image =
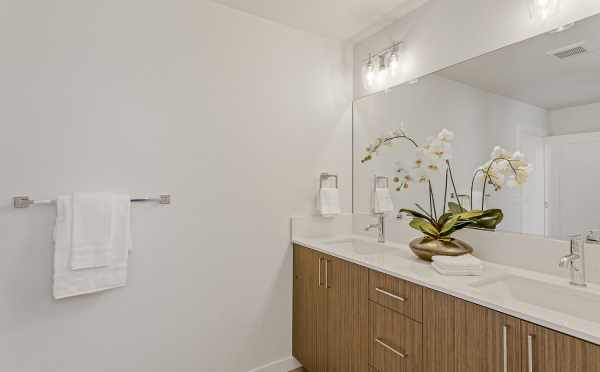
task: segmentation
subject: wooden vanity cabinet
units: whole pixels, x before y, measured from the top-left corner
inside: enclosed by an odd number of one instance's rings
[[[600,372],[600,346],[566,335],[448,295],[299,246],[294,244],[293,315],[293,354],[308,372],[557,372]]]
[[[303,365],[308,372],[361,372],[368,371],[368,269],[294,244],[293,319],[293,354]]]
[[[424,372],[596,372],[600,372],[600,346],[595,345],[572,337],[445,294],[428,289],[423,289],[423,340]]]

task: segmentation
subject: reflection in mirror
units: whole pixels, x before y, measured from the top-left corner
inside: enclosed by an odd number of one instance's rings
[[[400,177],[400,169],[410,169],[415,157],[414,148],[407,143],[381,147],[372,160],[362,163],[367,147],[377,139],[400,129],[421,145],[447,127],[453,133],[451,159],[457,192],[450,188],[448,194],[452,201],[460,201],[473,209],[481,209],[483,182],[476,182],[471,194],[471,183],[474,172],[489,160],[495,147],[500,146],[511,155],[516,151],[522,153],[531,166],[527,181],[518,187],[510,188],[510,177],[485,188],[485,208],[501,208],[505,219],[497,226],[498,230],[542,235],[565,240],[568,235],[600,228],[600,214],[595,211],[600,203],[600,85],[600,15],[580,22],[562,32],[545,34],[462,63],[403,85],[354,101],[354,207],[356,213],[369,213],[372,181],[375,176]],[[407,188],[401,183],[392,183],[401,189],[392,193],[396,210],[430,204],[426,185],[412,184]],[[430,175],[437,201],[443,200],[445,170]]]

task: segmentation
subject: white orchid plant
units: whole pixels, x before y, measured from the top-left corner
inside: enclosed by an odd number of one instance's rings
[[[402,128],[387,135],[377,138],[373,144],[367,147],[366,154],[362,160],[363,164],[376,156],[383,146],[392,146],[396,141],[403,140],[410,142],[415,147],[415,159],[411,162],[396,162],[397,173],[393,179],[398,192],[409,188],[411,184],[425,184],[428,190],[429,202],[428,211],[416,202],[417,210],[403,209],[399,211],[413,217],[410,226],[420,231],[430,238],[440,240],[450,240],[452,233],[468,226],[487,229],[493,229],[503,220],[503,212],[499,209],[492,209],[484,210],[484,197],[480,209],[473,209],[473,191],[477,180],[483,181],[483,195],[485,195],[487,184],[492,185],[495,191],[499,191],[503,186],[513,187],[525,183],[532,170],[532,166],[526,162],[522,153],[516,152],[512,155],[502,148],[497,146],[491,154],[491,160],[476,169],[471,183],[470,208],[466,210],[458,197],[456,202],[447,202],[448,190],[449,186],[453,187],[454,195],[458,195],[451,165],[452,155],[452,143],[454,139],[454,133],[444,128],[436,137],[430,138],[421,146],[412,138],[407,135]],[[445,180],[442,209],[439,216],[431,180],[432,174],[445,174]]]
[[[512,188],[523,185],[527,181],[529,176],[533,171],[533,166],[526,161],[524,156],[521,152],[517,151],[511,154],[500,146],[496,146],[491,154],[491,160],[481,166],[475,170],[471,185],[471,203],[470,208],[473,209],[473,193],[476,180],[483,181],[483,195],[486,195],[486,187],[488,184],[494,187],[494,191],[499,191],[505,186]],[[484,208],[484,198],[482,198],[481,210]]]

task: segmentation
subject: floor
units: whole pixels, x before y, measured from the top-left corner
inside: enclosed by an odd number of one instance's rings
[[[305,368],[300,367],[300,368],[295,369],[291,371],[288,372],[307,372],[303,369]]]

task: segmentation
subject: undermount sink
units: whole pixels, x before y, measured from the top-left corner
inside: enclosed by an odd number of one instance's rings
[[[513,275],[508,275],[484,280],[471,284],[471,286],[478,289],[482,292],[486,292],[494,295],[503,297],[513,301],[517,301],[544,308],[597,323],[600,323],[600,293],[580,288],[558,285]]]
[[[321,243],[326,244],[330,248],[336,250],[340,249],[346,251],[351,251],[360,255],[375,255],[383,253],[392,254],[395,256],[400,256],[407,259],[414,259],[414,255],[407,250],[397,247],[388,245],[384,243],[377,243],[365,240],[353,238],[344,239],[326,240]]]

